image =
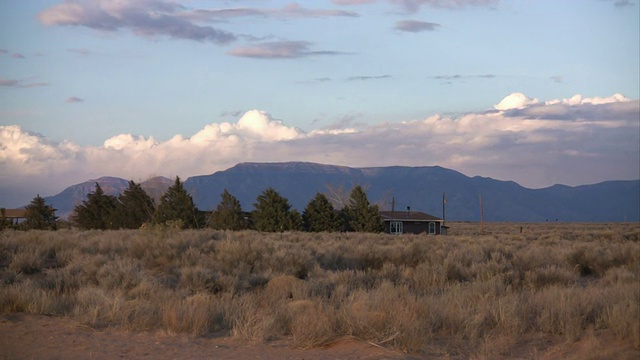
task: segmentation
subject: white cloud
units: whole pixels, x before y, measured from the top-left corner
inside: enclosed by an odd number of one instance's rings
[[[502,110],[521,109],[533,104],[537,104],[539,99],[532,99],[521,93],[512,93],[506,97],[498,104],[493,107],[498,110]]]
[[[105,149],[122,150],[126,149],[136,151],[143,151],[153,147],[156,143],[152,136],[148,139],[146,139],[142,136],[135,137],[130,134],[119,134],[121,135],[114,136],[106,140],[103,145]]]
[[[107,175],[140,181],[154,175],[186,177],[212,173],[245,161],[307,161],[350,166],[376,166],[399,165],[413,166],[438,165],[466,173],[516,181],[525,186],[540,187],[560,183],[575,185],[615,179],[637,179],[640,172],[640,131],[639,127],[640,101],[628,99],[618,94],[608,97],[579,97],[541,102],[521,94],[512,94],[495,106],[500,110],[456,116],[435,115],[422,120],[389,122],[373,126],[337,126],[305,132],[275,119],[265,112],[256,110],[248,111],[235,122],[210,123],[189,137],[179,135],[162,142],[150,137],[121,134],[107,139],[102,146],[81,147],[70,142],[55,143],[17,126],[0,126],[0,205],[14,200],[18,205],[26,203],[36,194],[52,195],[72,184]]]
[[[617,93],[609,97],[599,97],[585,98],[581,95],[577,94],[569,99],[555,100],[551,100],[544,103],[548,105],[563,104],[569,105],[590,104],[599,105],[604,104],[608,104],[618,102],[626,102],[630,100],[623,95],[618,93]]]

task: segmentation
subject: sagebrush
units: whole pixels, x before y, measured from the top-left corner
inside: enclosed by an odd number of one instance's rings
[[[159,226],[136,230],[102,231],[7,231],[0,233],[0,312],[22,312],[72,317],[95,328],[115,327],[131,331],[160,331],[204,336],[217,335],[263,340],[290,339],[293,346],[304,348],[323,345],[348,336],[408,352],[444,354],[452,356],[507,356],[532,333],[572,342],[590,334],[605,332],[640,350],[640,227],[635,224],[486,224],[481,233],[477,224],[452,224],[449,236],[363,234],[359,233],[263,233],[248,231],[182,230]]]

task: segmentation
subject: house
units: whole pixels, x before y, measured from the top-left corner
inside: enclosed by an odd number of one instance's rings
[[[9,209],[1,208],[0,211],[0,218],[12,219],[22,219],[26,218],[26,209]]]
[[[422,212],[412,211],[408,208],[407,211],[380,211],[380,215],[384,222],[386,233],[395,234],[416,234],[425,233],[435,235],[446,235],[448,227],[444,225],[444,220]]]
[[[0,222],[9,221],[10,221],[10,224],[18,223],[26,218],[26,209],[10,209],[0,208]]]

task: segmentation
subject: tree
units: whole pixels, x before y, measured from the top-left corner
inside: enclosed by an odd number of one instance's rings
[[[50,230],[57,230],[56,222],[58,218],[55,214],[56,209],[51,206],[46,204],[44,199],[38,194],[31,202],[30,204],[25,207],[25,220],[21,225],[22,228],[27,229]]]
[[[79,205],[75,207],[71,219],[74,224],[79,227],[85,229],[110,229],[117,228],[117,224],[114,222],[115,212],[117,204],[117,199],[115,196],[105,195],[99,184],[96,183],[94,192],[88,194],[86,199]]]
[[[254,204],[253,219],[255,229],[259,231],[272,232],[281,232],[291,230],[301,230],[302,223],[300,214],[296,210],[290,211],[291,206],[286,198],[282,197],[277,191],[272,188],[268,188],[261,194],[257,197],[257,203]]]
[[[13,227],[13,223],[12,219],[7,218],[6,212],[6,208],[0,208],[0,230],[8,229],[12,227]]]
[[[129,181],[128,188],[118,197],[117,218],[118,227],[132,229],[138,229],[143,223],[152,221],[155,210],[155,205],[153,200],[142,188],[140,184],[137,184],[133,181]]]
[[[336,210],[340,210],[347,206],[349,201],[349,191],[345,189],[343,185],[339,185],[327,184],[326,186],[327,190],[327,194],[326,196]]]
[[[352,189],[348,205],[343,209],[349,230],[359,232],[384,232],[384,224],[380,215],[379,210],[377,205],[370,205],[366,193],[362,187],[358,185]]]
[[[179,178],[177,176],[173,186],[170,187],[161,198],[160,203],[155,213],[154,222],[159,223],[165,223],[169,221],[176,221],[181,224],[181,228],[197,228],[203,223],[202,216],[194,203],[192,198],[184,188]]]
[[[221,201],[217,206],[216,210],[212,213],[210,226],[215,229],[224,230],[241,230],[246,228],[246,223],[243,211],[242,210],[241,205],[237,198],[230,194],[226,188],[221,195]]]
[[[305,230],[313,232],[326,232],[339,231],[342,227],[342,222],[338,212],[336,212],[333,206],[326,196],[321,193],[317,193],[315,197],[308,203],[302,215],[303,222]]]

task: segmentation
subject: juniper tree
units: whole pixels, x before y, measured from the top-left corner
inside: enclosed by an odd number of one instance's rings
[[[349,200],[349,203],[343,210],[348,227],[349,230],[359,232],[384,232],[384,224],[380,215],[379,210],[377,205],[371,205],[368,200],[366,193],[362,187],[358,185],[352,189]]]
[[[144,190],[140,184],[137,184],[133,181],[129,181],[128,186],[118,198],[117,219],[118,225],[122,228],[135,229],[139,228],[143,223],[152,221],[155,210],[155,205],[153,200]]]
[[[269,188],[257,197],[257,201],[254,205],[255,209],[252,214],[255,229],[259,231],[272,232],[279,232],[291,230],[301,230],[302,223],[300,214],[296,210],[290,211],[291,206],[286,198],[282,197],[274,188]]]
[[[243,211],[242,210],[241,205],[238,199],[229,193],[226,188],[221,195],[221,201],[217,206],[215,211],[212,213],[210,226],[215,229],[224,230],[241,230],[246,228],[246,223]]]
[[[33,198],[29,205],[25,206],[25,220],[21,225],[22,228],[27,229],[50,230],[56,230],[56,222],[58,218],[55,214],[56,209],[51,206],[46,204],[45,200],[38,194],[37,196]]]
[[[311,232],[325,232],[340,231],[342,227],[342,223],[341,218],[325,195],[321,193],[317,193],[315,197],[308,203],[302,215],[304,229]]]
[[[117,198],[114,196],[106,195],[98,183],[96,183],[94,192],[89,193],[86,198],[81,204],[76,206],[71,217],[71,221],[77,226],[84,229],[112,229],[118,227],[115,221],[115,212],[117,205]]]
[[[7,229],[13,227],[13,223],[12,219],[7,218],[6,212],[6,208],[0,208],[0,230],[2,230]]]
[[[169,221],[175,221],[181,224],[181,228],[197,228],[203,223],[201,214],[195,205],[192,198],[184,188],[179,178],[180,177],[176,177],[174,184],[170,187],[160,199],[160,203],[155,213],[154,222],[159,223],[165,223]]]

